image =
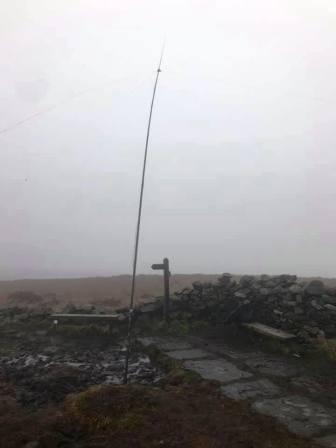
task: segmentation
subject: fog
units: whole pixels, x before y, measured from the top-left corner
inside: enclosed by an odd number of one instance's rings
[[[177,1],[83,0],[35,1],[11,0],[0,5],[0,274],[0,278],[93,276],[130,273],[131,268],[141,168],[150,100],[162,43],[166,38],[166,47],[153,118],[145,193],[139,259],[139,272],[150,272],[150,264],[170,257],[172,272],[295,273],[302,275],[336,276],[335,176],[336,168],[335,136],[336,62],[336,8],[334,0],[197,0]]]

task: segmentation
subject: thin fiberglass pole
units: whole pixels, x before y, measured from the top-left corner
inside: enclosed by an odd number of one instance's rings
[[[150,108],[149,118],[148,122],[144,155],[142,173],[141,186],[140,191],[138,213],[136,231],[134,254],[133,265],[132,280],[130,302],[128,316],[128,328],[125,360],[123,381],[126,385],[128,381],[129,356],[130,358],[131,341],[133,318],[135,289],[136,285],[136,278],[138,255],[139,240],[141,223],[142,209],[143,199],[145,180],[147,160],[149,141],[153,111],[154,104],[161,67],[164,48],[163,46],[162,50],[154,84],[153,93]]]

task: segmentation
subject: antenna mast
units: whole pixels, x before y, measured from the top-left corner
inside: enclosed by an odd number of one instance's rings
[[[143,199],[145,180],[148,150],[150,133],[154,102],[156,94],[159,77],[161,70],[161,66],[164,49],[164,45],[163,45],[155,80],[150,108],[149,118],[148,122],[144,155],[142,172],[141,187],[140,191],[138,213],[136,231],[134,254],[133,263],[132,281],[130,301],[128,316],[128,327],[125,362],[124,369],[123,383],[127,385],[128,379],[128,373],[130,350],[133,321],[134,304],[134,300],[136,281],[136,276],[138,255],[138,251],[140,231]]]

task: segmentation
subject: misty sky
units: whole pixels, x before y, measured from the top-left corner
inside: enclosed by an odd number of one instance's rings
[[[336,276],[336,153],[335,148],[336,52],[336,4],[334,0],[63,0],[2,0],[0,7],[0,278],[105,275],[131,273],[138,191],[148,111],[161,44],[166,35],[166,48],[154,115],[144,204],[139,266],[139,272],[150,272],[149,266],[166,256],[170,258],[173,272],[294,273],[301,275]],[[16,123],[39,112],[43,113],[15,127]]]

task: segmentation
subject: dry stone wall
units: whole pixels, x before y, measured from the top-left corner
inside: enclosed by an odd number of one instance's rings
[[[314,337],[336,337],[336,289],[325,286],[321,280],[313,280],[307,283],[299,281],[295,275],[285,275],[273,276],[263,275],[259,277],[249,276],[242,276],[239,281],[233,279],[230,274],[223,274],[216,283],[194,283],[192,289],[185,289],[176,295],[172,302],[172,315],[176,317],[181,313],[194,319],[207,320],[214,323],[245,322],[257,321],[266,324],[294,333],[300,338],[307,339]]]

